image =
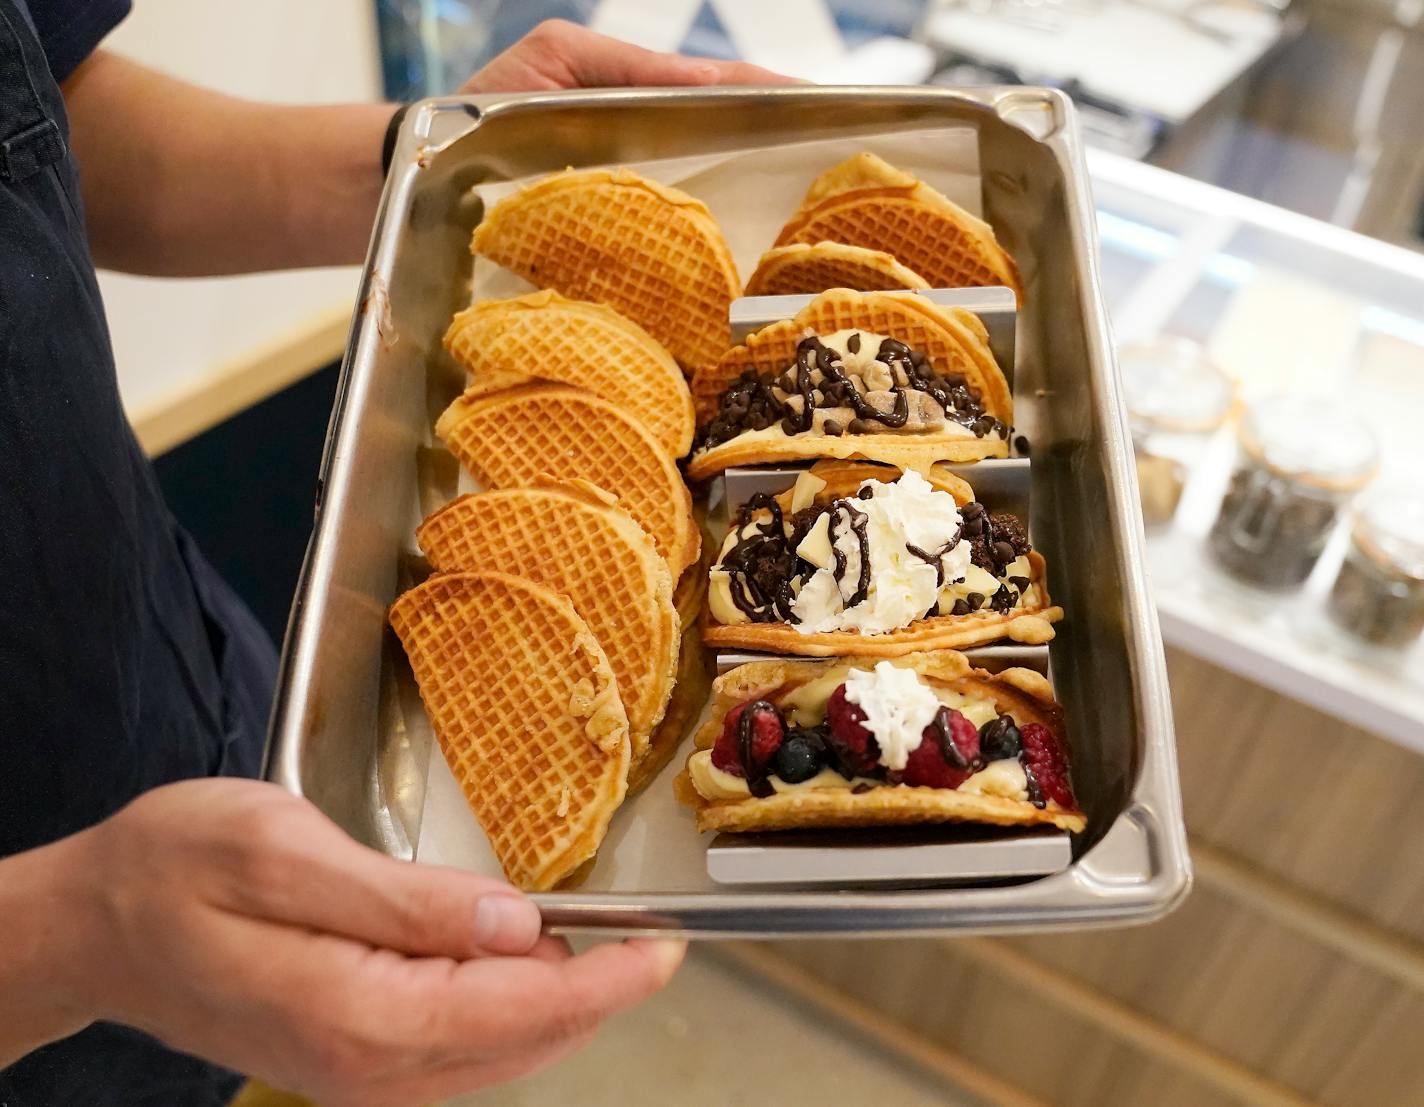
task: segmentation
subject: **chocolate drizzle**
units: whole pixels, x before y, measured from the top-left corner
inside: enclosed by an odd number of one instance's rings
[[[870,580],[868,529],[869,515],[854,508],[847,500],[837,500],[831,508],[828,532],[834,558],[833,574],[839,590],[843,591],[842,586],[848,567],[848,557],[837,541],[836,524],[841,512],[846,513],[851,529],[857,540],[859,549],[857,586],[850,598],[842,600],[845,608],[856,606],[867,598]]]
[[[924,354],[893,338],[882,338],[874,359],[891,372],[887,390],[894,396],[890,411],[881,411],[867,399],[865,379],[858,388],[841,355],[813,334],[798,343],[794,364],[781,374],[746,369],[721,395],[716,416],[698,432],[697,450],[717,446],[744,432],[764,429],[778,421],[786,435],[810,432],[815,425],[815,409],[851,409],[855,417],[844,426],[839,419],[827,419],[820,428],[828,435],[874,433],[878,426],[892,431],[907,427],[911,418],[910,393],[915,390],[929,395],[942,410],[947,421],[966,427],[979,438],[995,432],[1007,438],[1008,426],[984,411],[980,392],[969,387],[963,374],[936,372]],[[860,355],[865,337],[857,331],[846,340],[848,355]]]
[[[933,551],[927,551],[916,545],[906,542],[906,550],[913,556],[933,566],[936,571],[936,581],[937,587],[942,588],[945,583],[946,575],[943,560],[960,542],[963,531],[963,523],[952,538]]]
[[[760,699],[744,705],[737,721],[738,731],[738,758],[750,793],[755,797],[764,798],[775,793],[765,767],[757,765],[754,756],[754,718],[759,712],[770,711],[776,718],[779,725],[784,731],[784,725],[779,710],[768,700]]]

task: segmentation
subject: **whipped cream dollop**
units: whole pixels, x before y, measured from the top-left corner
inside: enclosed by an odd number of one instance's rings
[[[880,764],[889,770],[904,771],[910,755],[921,744],[924,730],[932,723],[942,703],[932,689],[922,682],[914,670],[897,667],[888,661],[881,661],[872,670],[856,669],[848,672],[845,683],[845,699],[860,707],[866,717],[862,725],[874,736],[880,749]]]
[[[845,629],[880,634],[903,627],[925,616],[938,600],[942,583],[964,579],[971,562],[971,543],[965,539],[946,549],[961,533],[959,506],[951,494],[936,489],[918,473],[910,469],[892,484],[869,479],[860,484],[862,494],[869,488],[869,498],[853,497],[837,502],[837,508],[804,539],[796,553],[818,567],[789,605],[799,621],[793,625],[804,635]],[[862,582],[862,546],[867,553],[868,581]],[[932,561],[938,553],[942,572]]]

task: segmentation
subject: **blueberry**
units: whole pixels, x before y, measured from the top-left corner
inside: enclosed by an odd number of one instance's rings
[[[787,783],[795,784],[808,780],[817,775],[825,764],[826,748],[820,736],[812,732],[791,730],[776,752],[773,765],[775,774]]]
[[[988,761],[1017,757],[1022,748],[1021,733],[1010,716],[1001,715],[985,723],[980,729],[980,744],[981,756]]]

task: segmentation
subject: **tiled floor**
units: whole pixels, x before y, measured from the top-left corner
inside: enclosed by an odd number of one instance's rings
[[[837,1025],[794,1003],[772,987],[717,959],[715,953],[695,948],[668,990],[648,1003],[609,1022],[589,1049],[520,1082],[451,1100],[444,1107],[678,1107],[734,1107],[740,1105],[871,1107],[967,1107],[978,1102],[860,1043]]]

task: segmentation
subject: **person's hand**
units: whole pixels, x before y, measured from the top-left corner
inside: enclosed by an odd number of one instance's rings
[[[792,79],[751,64],[654,52],[561,20],[550,20],[541,24],[474,74],[458,91],[463,94],[557,90],[580,88],[650,86],[693,86],[797,83]]]
[[[75,954],[54,980],[74,1011],[139,1027],[168,1043],[331,1106],[420,1104],[521,1075],[585,1043],[603,1017],[646,998],[668,981],[682,958],[682,943],[648,940],[601,945],[575,957],[561,941],[541,936],[539,912],[529,900],[501,882],[454,870],[398,862],[357,844],[309,804],[272,785],[228,779],[173,784],[148,793],[101,825],[61,843],[69,891],[62,925],[73,928]]]

